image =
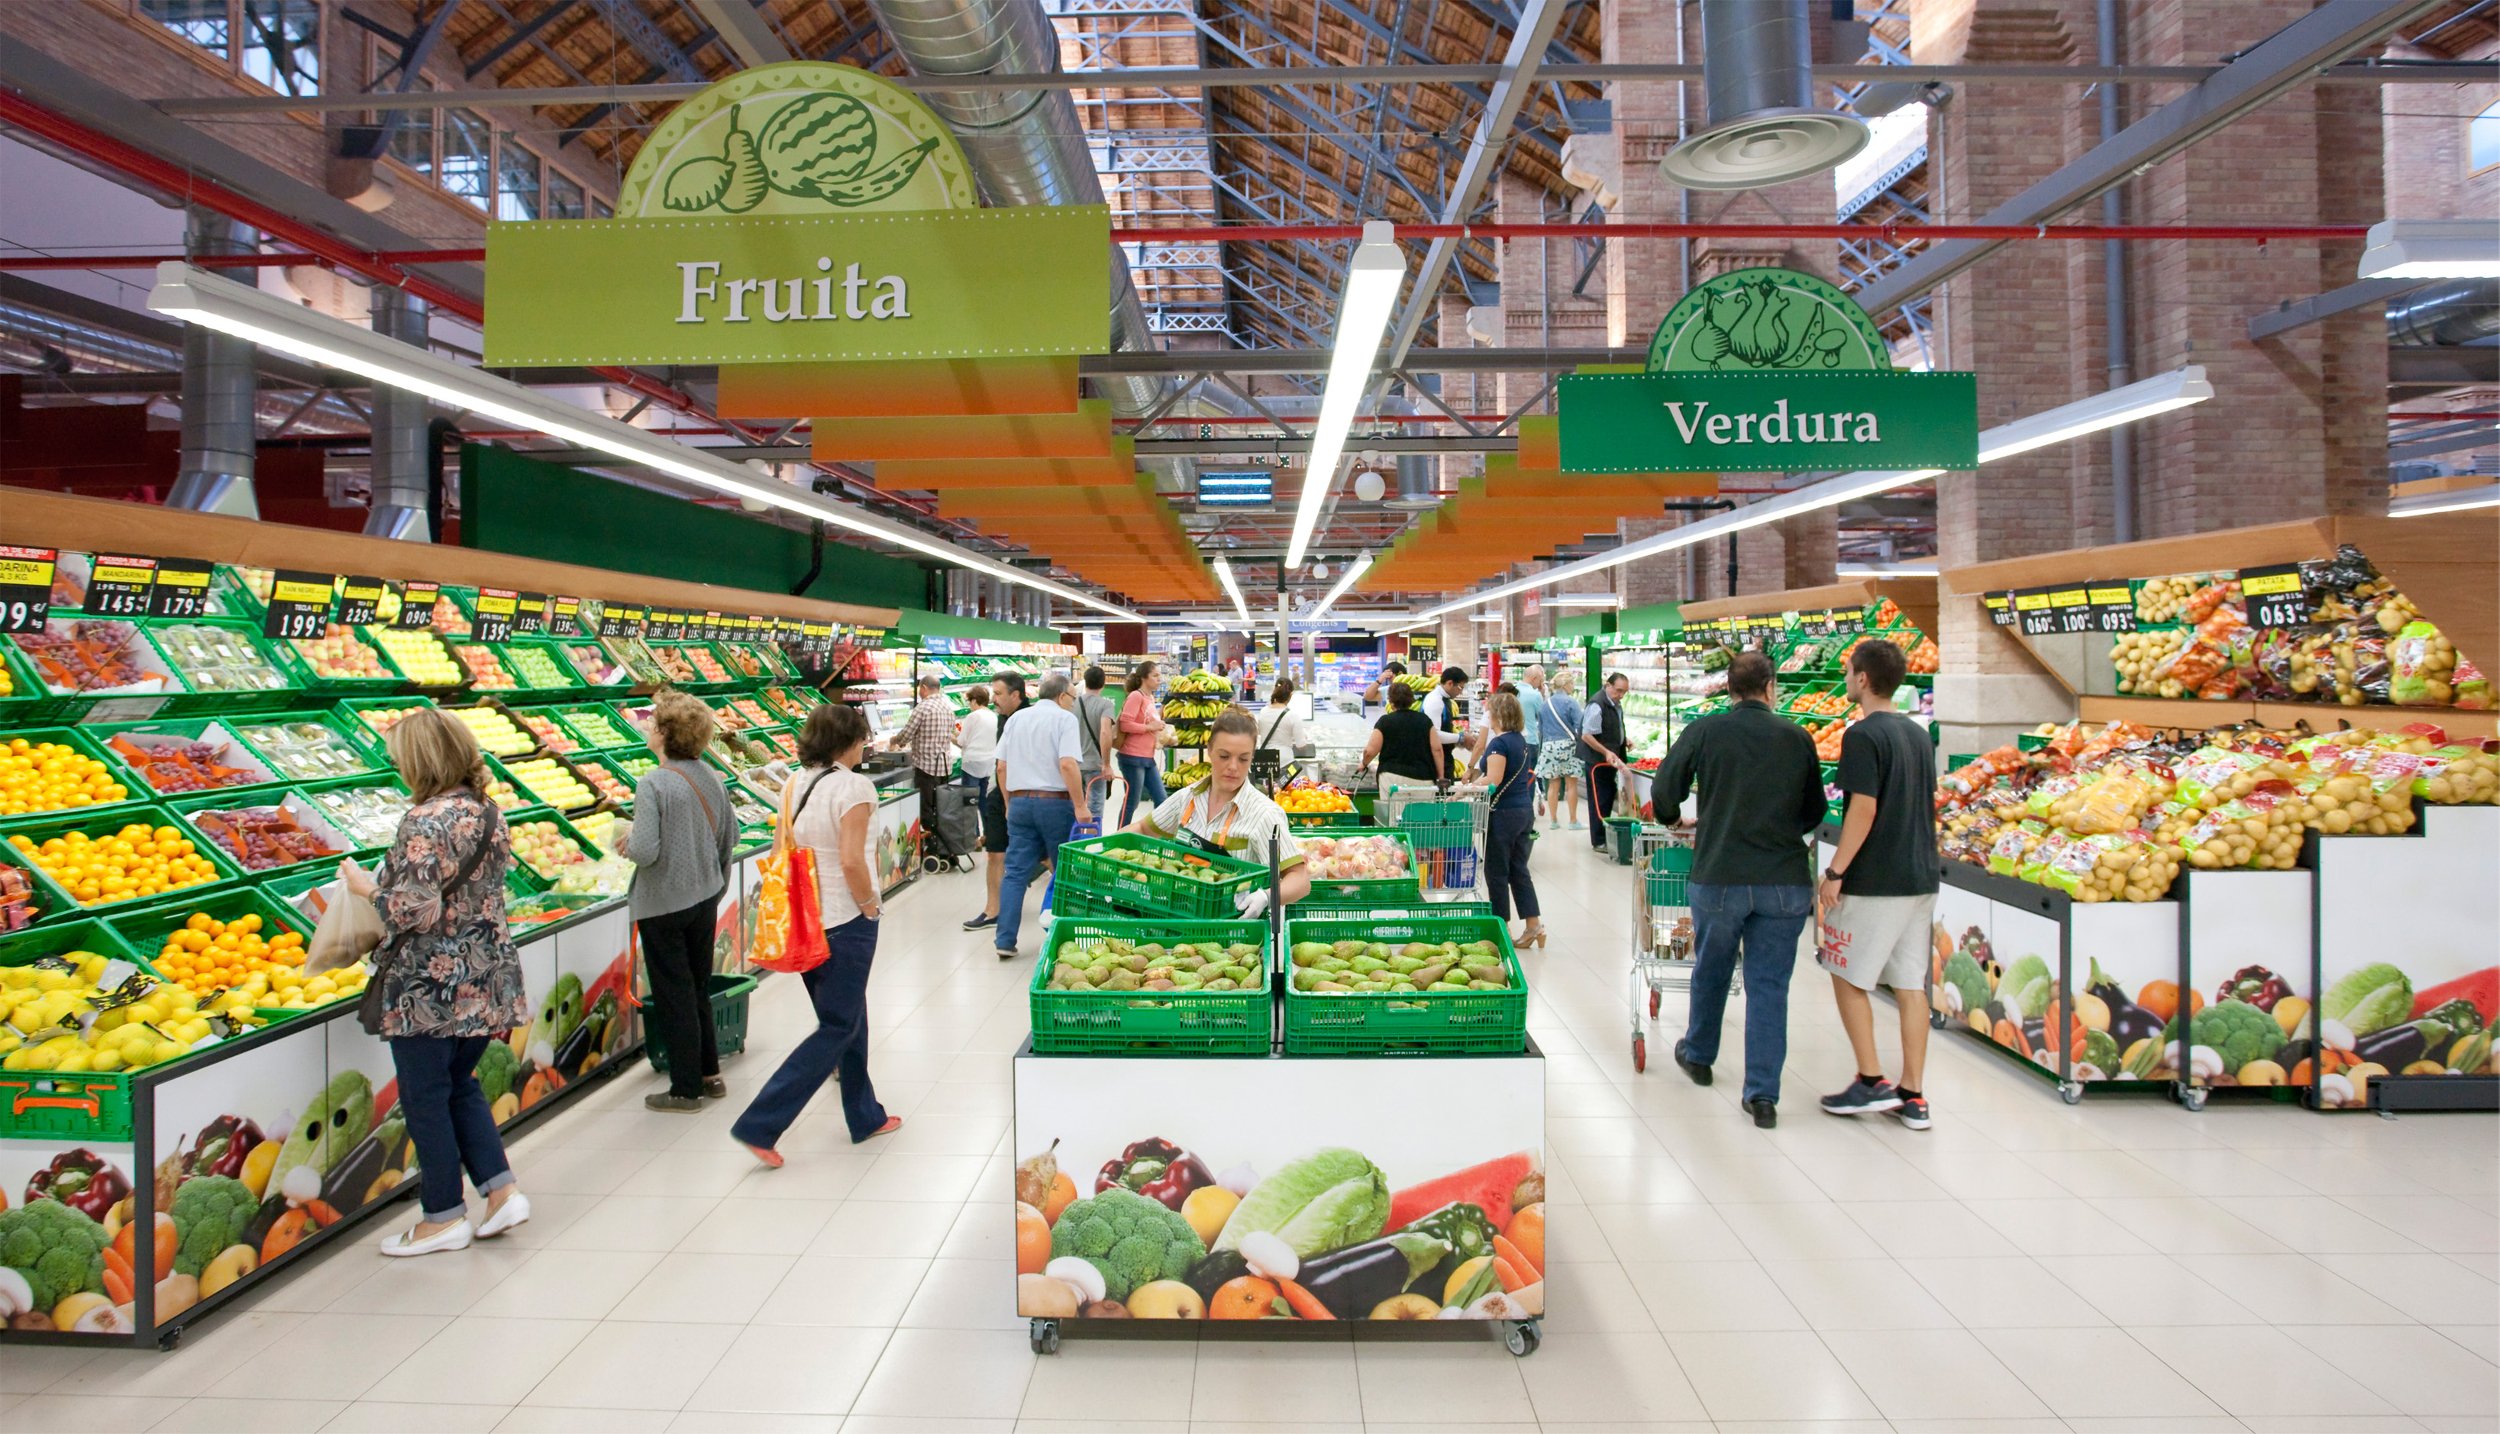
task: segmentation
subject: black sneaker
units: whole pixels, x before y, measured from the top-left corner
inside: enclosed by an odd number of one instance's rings
[[[1871,1079],[1861,1075],[1841,1092],[1823,1097],[1820,1104],[1826,1113],[1841,1116],[1893,1111],[1902,1105],[1902,1098],[1892,1083],[1879,1077]]]
[[[1756,1099],[1744,1102],[1744,1107],[1751,1115],[1757,1128],[1770,1129],[1776,1126],[1777,1116],[1776,1103],[1766,1099]]]
[[[1015,959],[1018,953],[1015,948],[997,948],[995,953],[1000,961],[1007,961]]]
[[[1709,1065],[1687,1059],[1685,1043],[1679,1039],[1673,1047],[1673,1057],[1676,1063],[1696,1085],[1707,1086],[1713,1083],[1713,1072]]]
[[[1921,1096],[1905,1096],[1899,1098],[1898,1104],[1888,1111],[1908,1129],[1917,1130],[1929,1129],[1932,1121],[1928,1102]]]
[[[994,927],[999,919],[995,915],[979,914],[961,924],[964,931],[977,931]]]

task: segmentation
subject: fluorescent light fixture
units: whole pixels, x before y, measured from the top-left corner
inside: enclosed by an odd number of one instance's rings
[[[1322,619],[1329,608],[1345,594],[1374,561],[1371,552],[1365,551],[1346,566],[1344,574],[1303,621],[1316,622]]]
[[[1370,221],[1348,267],[1346,289],[1340,305],[1329,374],[1304,467],[1303,485],[1285,560],[1287,568],[1298,567],[1306,556],[1321,512],[1334,485],[1351,423],[1362,401],[1394,303],[1405,276],[1405,262],[1388,222]]]
[[[1434,617],[1611,568],[1942,475],[1942,469],[1853,472],[1829,478],[1584,559],[1552,567],[1536,575],[1475,592],[1422,611],[1420,617]],[[2213,396],[2201,366],[2192,365],[1981,433],[1978,460],[1984,463],[2203,401]]]
[[[2390,501],[2388,516],[2402,518],[2500,507],[2500,482],[2477,487],[2424,493],[2412,496],[2398,496]]]
[[[1506,615],[1498,611],[1480,611],[1470,615],[1470,620],[1479,623],[1506,623]]]
[[[1836,568],[1836,576],[1843,578],[1883,578],[1887,577],[1932,578],[1938,576],[1938,567],[1931,562],[1926,564],[1910,563],[1841,563]]]
[[[1621,595],[1613,592],[1576,592],[1546,594],[1541,601],[1548,607],[1619,609],[1622,605]]]
[[[1251,621],[1251,616],[1228,559],[1216,555],[1211,561],[1222,588],[1232,602],[1242,622],[1246,624]]]
[[[424,395],[438,403],[651,468],[714,492],[792,512],[1132,622],[1141,617],[1127,609],[844,503],[762,476],[743,465],[541,394],[494,375],[178,262],[161,263],[147,304],[151,311],[250,340],[259,346],[365,376],[376,382]]]
[[[1416,618],[1407,613],[1381,613],[1366,615],[1356,620],[1369,625],[1374,636],[1383,636],[1407,631],[1421,627],[1438,625],[1436,620]]]
[[[2500,276],[2500,226],[2489,221],[2417,220],[2391,219],[2370,227],[2358,269],[2359,279],[2438,279]]]

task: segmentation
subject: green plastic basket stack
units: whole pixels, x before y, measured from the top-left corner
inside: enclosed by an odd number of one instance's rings
[[[1515,1054],[1526,1049],[1526,981],[1503,921],[1489,915],[1416,915],[1384,918],[1384,912],[1287,920],[1287,951],[1300,943],[1357,940],[1395,948],[1409,942],[1493,942],[1509,983],[1504,989],[1455,991],[1411,995],[1310,993],[1295,990],[1289,978],[1284,993],[1284,1048],[1288,1055]]]
[[[1643,875],[1646,903],[1654,912],[1661,907],[1689,907],[1689,882],[1695,851],[1691,846],[1661,846],[1652,850]]]
[[[1373,828],[1342,828],[1309,833],[1303,839],[1317,838],[1344,839],[1380,836],[1390,838],[1406,851],[1406,873],[1398,877],[1359,879],[1325,879],[1314,876],[1309,893],[1297,904],[1298,908],[1375,910],[1381,908],[1421,903],[1419,877],[1412,839],[1408,831]]]
[[[1054,910],[1068,911],[1058,903],[1072,893],[1088,911],[1099,911],[1103,904],[1139,916],[1165,916],[1185,920],[1230,921],[1235,915],[1237,894],[1267,878],[1264,866],[1133,833],[1117,833],[1064,843],[1056,859]],[[1211,880],[1111,857],[1113,851],[1142,852],[1202,866],[1214,874]]]
[[[1421,886],[1428,890],[1466,890],[1477,884],[1478,856],[1475,843],[1474,810],[1471,802],[1426,800],[1409,803],[1400,809],[1398,827],[1409,839],[1414,865]]]
[[[1265,1055],[1271,1047],[1274,996],[1265,977],[1272,952],[1271,929],[1265,921],[1192,921],[1127,918],[1075,918],[1063,915],[1051,927],[1030,988],[1031,1042],[1036,1053],[1094,1055],[1162,1054]],[[1075,991],[1051,989],[1049,982],[1065,947],[1085,940],[1126,940],[1139,945],[1214,942],[1257,946],[1256,982],[1248,988],[1230,991]]]

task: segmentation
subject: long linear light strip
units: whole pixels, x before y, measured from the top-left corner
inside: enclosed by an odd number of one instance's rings
[[[545,398],[525,387],[178,262],[161,264],[147,305],[151,311],[248,339],[257,345],[350,372],[576,446],[653,468],[712,491],[759,501],[1130,621],[1142,620],[1133,611],[828,498],[760,477],[735,463],[649,433],[622,421]]]
[[[1348,564],[1342,576],[1307,617],[1300,620],[1314,623],[1320,621],[1330,607],[1344,595],[1374,562],[1373,555],[1367,551]]]
[[[1327,380],[1303,470],[1303,483],[1285,561],[1288,568],[1300,566],[1307,554],[1320,514],[1334,485],[1351,425],[1362,400],[1406,270],[1389,222],[1370,221],[1348,267],[1345,293],[1340,307]]]
[[[1242,621],[1248,625],[1252,620],[1243,595],[1238,585],[1231,565],[1225,557],[1215,556],[1211,562],[1223,590],[1232,602]]]
[[[2406,518],[2500,507],[2500,482],[2480,487],[2421,494],[2409,497],[2400,496],[2389,502],[2388,517]]]
[[[1621,565],[1935,477],[1945,469],[1860,471],[1840,475],[1719,515],[1489,589],[1473,592],[1418,613],[1429,619]],[[1983,464],[2201,402],[2213,396],[2201,365],[2191,365],[1985,431],[1980,435],[1978,462]]]

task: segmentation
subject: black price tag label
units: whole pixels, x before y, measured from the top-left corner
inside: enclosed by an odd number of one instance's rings
[[[2046,588],[2015,590],[2011,595],[2013,608],[2020,632],[2026,636],[2040,636],[2055,632],[2057,619],[2051,605],[2051,590]]]
[[[517,604],[517,594],[510,590],[479,588],[477,600],[473,636],[479,642],[492,644],[506,642],[512,634]]]
[[[611,605],[603,609],[603,621],[613,627],[612,635],[628,637],[640,637],[647,631],[650,618],[648,610],[638,605]]]
[[[580,614],[581,602],[576,596],[556,595],[551,598],[548,611],[548,630],[551,635],[559,637],[578,637],[583,635],[583,627]]]
[[[157,564],[155,558],[98,553],[93,555],[88,587],[82,608],[86,613],[103,616],[130,617],[146,615],[151,611]]]
[[[2300,565],[2295,563],[2243,569],[2238,575],[2249,624],[2257,628],[2288,629],[2304,628],[2310,623],[2311,609]]]
[[[379,607],[386,591],[384,582],[379,578],[349,574],[344,580],[337,599],[336,620],[341,626],[358,627],[372,624],[377,620]]]
[[[329,625],[334,607],[334,575],[278,569],[273,576],[270,597],[264,615],[263,634],[275,638],[306,640],[323,637]]]
[[[2087,584],[2094,615],[2094,630],[2105,633],[2122,633],[2135,631],[2136,615],[2132,592],[2128,583],[2121,580]]]
[[[1993,625],[2000,626],[2011,626],[2015,621],[2010,592],[1984,594],[1983,605]]]
[[[655,607],[649,610],[647,633],[652,639],[666,641],[678,639],[682,634],[682,624],[678,615],[670,611]]]
[[[540,593],[520,592],[517,597],[517,604],[513,622],[513,632],[522,635],[533,635],[543,633],[547,630],[547,596]]]
[[[2053,632],[2063,634],[2076,634],[2094,630],[2095,619],[2088,588],[2079,585],[2054,589],[2049,596],[2054,622]]]
[[[204,615],[208,609],[208,591],[214,565],[206,561],[180,558],[159,558],[154,560],[156,565],[150,601],[150,616],[162,618],[188,618]]]
[[[699,636],[700,640],[709,641],[722,640],[728,635],[723,615],[716,611],[708,611],[702,616]]]
[[[57,560],[56,549],[0,545],[0,632],[28,632],[41,630],[48,620]]]
[[[402,592],[402,607],[392,626],[398,629],[426,629],[431,627],[433,610],[441,592],[439,583],[424,581],[410,581],[404,584]]]

